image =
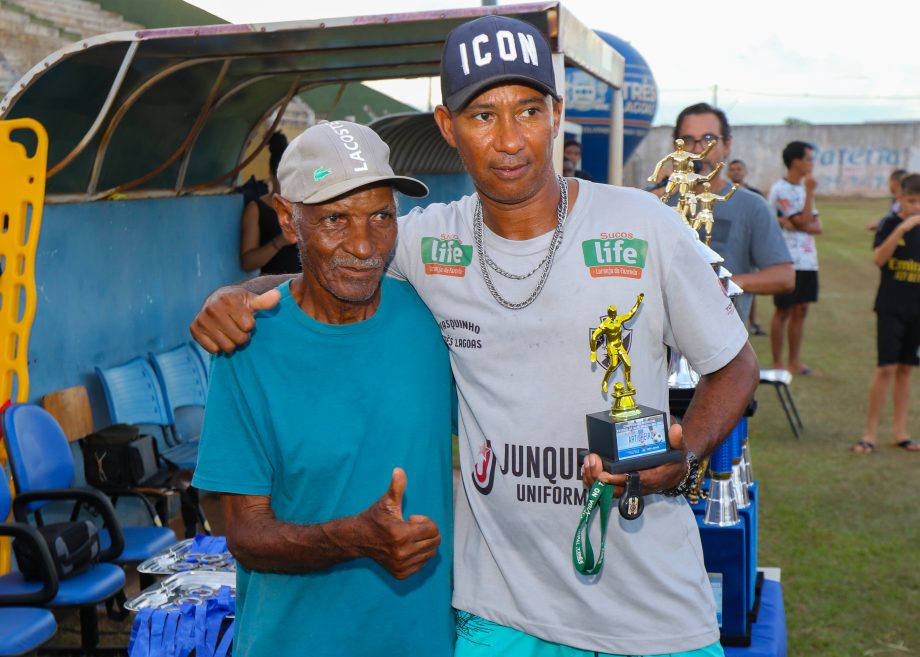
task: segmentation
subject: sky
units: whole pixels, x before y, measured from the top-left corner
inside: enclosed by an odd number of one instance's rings
[[[615,0],[568,0],[561,4],[591,28],[609,32],[631,43],[645,59],[658,85],[658,107],[653,125],[670,125],[682,107],[698,101],[717,102],[735,125],[780,124],[791,118],[815,124],[920,121],[920,59],[915,50],[920,11],[913,3],[878,0],[830,4],[807,0],[772,0],[765,2],[717,0],[695,3],[676,0],[625,3]],[[472,7],[482,4],[474,0],[338,0],[332,4],[286,0],[195,0],[190,2],[233,23],[270,22]],[[428,80],[373,83],[375,87],[423,111],[429,104]],[[433,87],[435,105],[440,97],[436,82]],[[522,3],[499,1],[499,5]]]

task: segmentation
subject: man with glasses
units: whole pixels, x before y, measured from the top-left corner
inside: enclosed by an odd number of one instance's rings
[[[733,273],[733,280],[747,293],[738,300],[738,310],[741,318],[748,318],[753,294],[780,294],[794,290],[795,275],[789,251],[769,206],[762,197],[744,188],[740,188],[726,201],[715,204],[713,211],[714,223],[710,246],[725,259],[724,266]],[[698,173],[707,177],[715,172],[710,181],[710,192],[724,196],[731,184],[717,169],[719,164],[729,159],[732,141],[731,129],[724,111],[705,103],[699,103],[684,108],[677,117],[673,134],[674,138],[682,140],[684,149],[691,153],[703,155],[697,162],[700,169]]]

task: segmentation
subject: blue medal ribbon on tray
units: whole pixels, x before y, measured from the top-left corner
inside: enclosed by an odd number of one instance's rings
[[[231,646],[235,621],[226,622],[228,616],[235,613],[235,601],[228,586],[221,586],[216,596],[207,599],[197,605],[187,602],[181,604],[178,610],[170,610],[145,608],[139,611],[133,624],[128,646],[129,657],[187,657],[194,649],[196,657],[226,657]]]
[[[200,534],[195,537],[182,560],[173,570],[177,571],[190,570],[200,567],[208,569],[223,569],[234,564],[234,560],[228,548],[225,536],[211,536]]]

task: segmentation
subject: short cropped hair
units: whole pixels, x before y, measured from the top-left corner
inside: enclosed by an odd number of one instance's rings
[[[910,173],[905,169],[896,169],[892,171],[889,177],[890,180],[899,181],[899,182]]]
[[[581,144],[578,140],[574,139],[569,139],[564,142],[564,149],[570,146],[577,146],[581,149]]]
[[[723,140],[728,140],[731,136],[731,129],[726,115],[724,111],[705,102],[701,102],[687,107],[681,111],[676,120],[673,131],[673,138],[676,139],[680,137],[680,127],[683,121],[687,116],[711,113],[717,117],[720,123],[720,129]]]
[[[807,150],[815,150],[813,145],[802,141],[794,141],[787,144],[782,153],[783,161],[787,169],[791,166],[793,161],[804,158]]]
[[[278,169],[282,156],[288,145],[288,140],[284,133],[277,131],[270,136],[268,146],[270,154],[269,161],[269,168],[272,175],[277,176]]]
[[[920,174],[914,173],[910,173],[901,178],[901,195],[912,194],[920,194]]]
[[[746,165],[744,161],[740,159],[734,159],[729,162],[729,166],[736,164],[740,164],[746,168]]]

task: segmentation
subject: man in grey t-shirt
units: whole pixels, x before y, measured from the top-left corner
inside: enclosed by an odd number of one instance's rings
[[[733,279],[746,293],[737,304],[740,317],[746,320],[754,294],[777,294],[793,291],[795,283],[795,275],[790,254],[781,231],[769,206],[762,197],[744,188],[739,188],[731,198],[714,206],[714,224],[710,246],[725,259],[724,265],[733,275]],[[724,111],[705,103],[699,103],[684,108],[677,117],[673,136],[684,140],[685,147],[689,152],[700,153],[711,140],[717,142],[701,163],[701,174],[708,175],[717,164],[729,160],[732,141],[731,129]],[[720,173],[711,182],[710,192],[723,195],[730,189],[730,183]]]

